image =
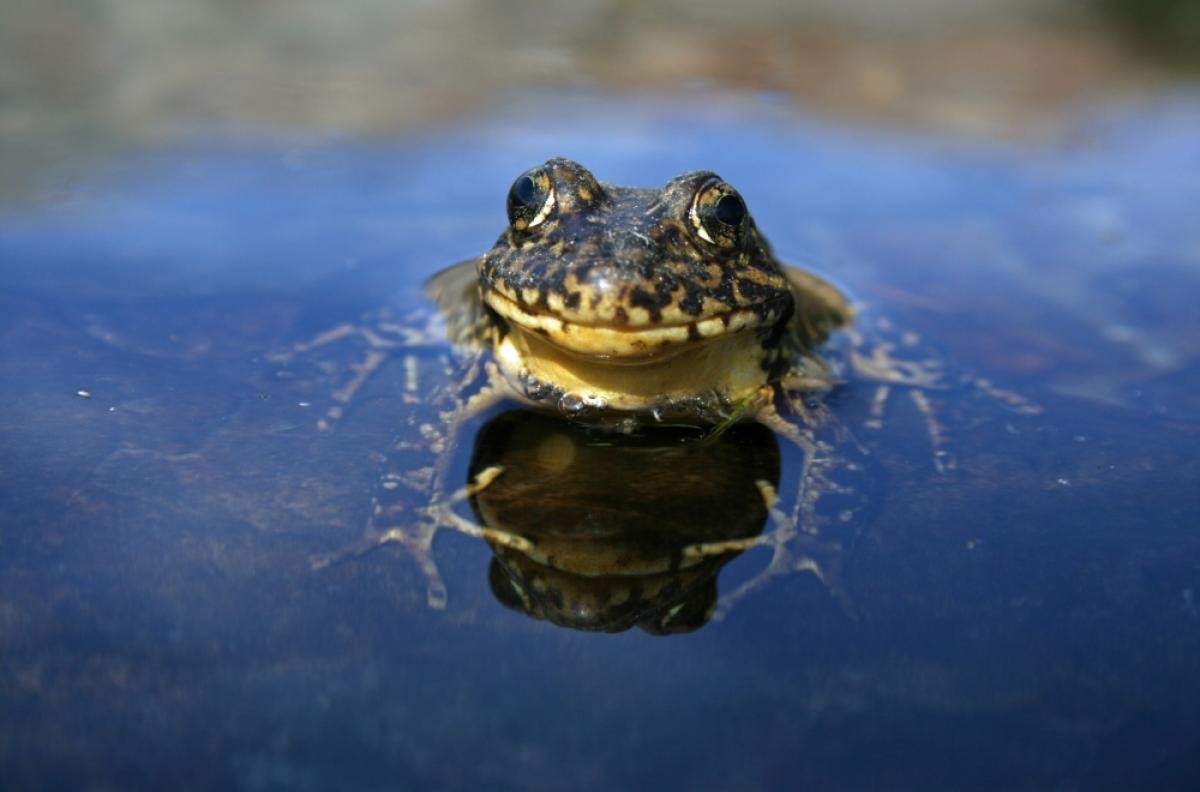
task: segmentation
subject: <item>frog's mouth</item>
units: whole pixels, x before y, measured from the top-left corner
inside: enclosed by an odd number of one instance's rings
[[[566,319],[551,312],[537,311],[518,304],[495,289],[485,293],[485,301],[496,313],[521,330],[542,336],[557,347],[577,355],[597,358],[626,359],[640,359],[655,357],[766,325],[772,325],[781,318],[784,307],[782,301],[732,310],[682,323],[657,323],[617,325]]]

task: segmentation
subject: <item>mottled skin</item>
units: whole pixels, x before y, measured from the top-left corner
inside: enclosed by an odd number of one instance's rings
[[[696,321],[742,309],[750,311],[765,325],[773,324],[787,311],[790,288],[752,221],[746,217],[743,239],[704,240],[688,215],[701,190],[713,183],[715,195],[722,195],[720,178],[709,172],[692,172],[671,180],[661,190],[599,185],[589,171],[566,159],[549,161],[534,173],[554,193],[555,205],[543,222],[530,229],[519,221],[507,227],[495,246],[479,261],[480,288],[489,303],[497,293],[513,300],[526,310],[554,314],[569,322],[588,325],[602,324],[631,329],[665,325],[684,325],[696,339]]]
[[[795,374],[811,384],[823,370],[811,351],[833,329],[846,323],[852,315],[847,301],[831,285],[811,275],[781,266],[733,188],[711,172],[691,172],[671,180],[659,190],[599,184],[589,171],[569,160],[555,158],[519,177],[509,196],[510,224],[486,255],[435,276],[428,288],[451,318],[472,315],[456,339],[493,346],[496,359],[495,393],[541,407],[557,408],[570,417],[610,423],[635,418],[715,425],[741,417],[758,417],[774,423],[775,386]]]

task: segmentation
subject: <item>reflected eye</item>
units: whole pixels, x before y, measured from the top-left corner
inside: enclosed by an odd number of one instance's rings
[[[517,178],[510,188],[507,199],[507,211],[510,224],[515,230],[522,231],[533,228],[543,223],[553,210],[555,205],[555,195],[548,175],[541,167],[526,172]]]
[[[692,223],[700,237],[709,243],[728,248],[736,247],[743,238],[748,220],[748,211],[742,198],[732,187],[718,179],[714,179],[703,186],[697,193],[691,212]]]

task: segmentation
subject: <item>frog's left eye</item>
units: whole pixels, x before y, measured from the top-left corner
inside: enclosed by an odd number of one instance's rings
[[[690,219],[698,235],[707,242],[726,248],[736,247],[743,239],[748,222],[748,211],[742,198],[731,186],[715,178],[698,190],[690,212]]]
[[[525,231],[536,227],[545,221],[555,208],[556,201],[552,183],[548,173],[542,168],[536,168],[526,172],[517,178],[510,188],[507,199],[507,212],[511,226],[518,231]]]

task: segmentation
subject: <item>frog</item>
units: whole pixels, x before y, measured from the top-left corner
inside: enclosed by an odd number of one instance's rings
[[[821,397],[842,383],[847,365],[879,383],[870,421],[877,423],[892,388],[906,387],[927,423],[937,460],[943,435],[924,392],[942,386],[939,366],[900,359],[896,342],[868,338],[855,324],[856,309],[845,293],[825,277],[779,262],[737,189],[712,171],[689,171],[654,189],[601,183],[587,168],[567,158],[553,158],[516,176],[504,199],[508,223],[489,251],[432,275],[423,288],[431,306],[426,312],[397,317],[385,311],[366,324],[340,326],[292,350],[305,353],[351,337],[367,346],[364,360],[352,367],[317,428],[333,428],[370,375],[399,353],[407,372],[400,400],[408,410],[398,441],[391,447],[363,541],[313,560],[318,569],[383,544],[398,543],[406,547],[425,573],[429,606],[444,609],[448,595],[432,555],[433,537],[445,527],[527,555],[536,551],[528,539],[465,517],[460,508],[505,473],[501,465],[476,471],[460,486],[450,481],[449,470],[463,427],[500,404],[513,403],[621,438],[665,427],[693,427],[710,442],[741,421],[762,424],[797,449],[802,461],[784,499],[775,485],[764,481],[759,491],[774,528],[738,541],[699,543],[687,552],[694,556],[729,554],[765,544],[771,559],[731,600],[739,599],[777,575],[811,571],[845,604],[835,573],[837,552],[814,552],[813,539],[832,523],[854,522],[853,508],[829,515],[817,507],[823,496],[850,492],[868,453],[831,414]],[[838,333],[850,340],[841,368],[822,357],[823,346]]]
[[[789,383],[812,389],[829,385],[828,371],[813,352],[832,330],[850,323],[853,313],[848,299],[828,281],[779,263],[736,189],[710,170],[685,173],[655,190],[602,184],[580,164],[557,157],[518,176],[505,200],[509,224],[488,253],[433,276],[427,289],[447,317],[454,316],[458,342],[479,343],[493,353],[486,387],[472,396],[475,406],[506,397],[577,420],[628,430],[640,424],[672,422],[722,427],[741,419],[759,420],[803,446],[807,442],[795,424],[782,419],[777,407]]]

